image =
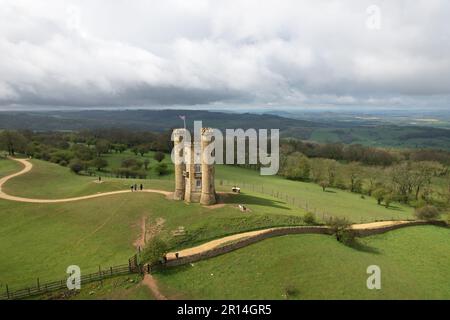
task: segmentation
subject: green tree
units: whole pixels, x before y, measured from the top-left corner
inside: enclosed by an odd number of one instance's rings
[[[382,188],[377,188],[372,192],[372,196],[377,200],[378,205],[380,205],[383,200],[386,193],[386,192],[387,191]]]
[[[308,180],[310,176],[311,167],[309,159],[301,153],[296,152],[288,156],[285,161],[284,166],[282,173],[286,178],[296,180]]]
[[[148,170],[148,165],[149,167],[150,160],[146,158],[144,161],[144,169],[147,170]]]
[[[109,141],[105,139],[98,139],[95,144],[95,149],[98,157],[102,156],[101,155],[109,152],[111,146]]]
[[[355,162],[353,162],[348,165],[348,174],[350,185],[350,191],[353,192],[361,192],[362,182],[361,178],[362,172],[360,165]]]
[[[108,166],[108,161],[105,159],[98,157],[93,160],[92,161],[91,165],[97,169],[99,171],[101,171]]]
[[[162,175],[164,175],[168,173],[168,169],[167,164],[163,163],[159,163],[155,166],[155,170],[157,174],[161,176]]]
[[[325,193],[327,187],[329,187],[329,184],[327,180],[322,180],[319,184],[322,188]]]
[[[85,145],[81,144],[75,144],[71,148],[74,153],[76,158],[83,161],[89,161],[93,159],[94,155],[94,154],[93,150],[89,147]]]
[[[139,145],[137,148],[139,154],[143,157],[150,149],[148,145]]]
[[[165,154],[163,152],[157,151],[159,152],[155,152],[154,157],[155,160],[159,162],[160,162],[165,158]]]
[[[0,148],[1,148],[7,151],[9,155],[14,156],[16,152],[25,152],[25,151],[27,144],[27,139],[20,133],[16,131],[5,130],[0,133]]]
[[[143,251],[142,256],[143,261],[150,264],[151,265],[157,264],[164,256],[167,252],[168,251],[168,247],[167,243],[160,238],[159,237],[155,237],[147,244]]]
[[[73,159],[69,165],[70,170],[75,173],[78,174],[83,170],[83,164],[77,159],[74,160]]]
[[[303,218],[303,220],[306,224],[311,225],[312,225],[316,224],[316,220],[315,215],[311,212],[306,212]]]
[[[331,217],[327,219],[326,223],[330,228],[332,232],[335,236],[338,241],[342,242],[346,242],[352,239],[354,235],[354,233],[349,229],[351,229],[351,225],[350,221],[346,218],[338,217]]]

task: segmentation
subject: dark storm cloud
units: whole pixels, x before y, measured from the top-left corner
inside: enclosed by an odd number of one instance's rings
[[[450,4],[445,0],[417,1],[327,1],[269,0],[264,2],[253,0],[234,1],[183,0],[116,2],[101,0],[86,1],[48,0],[44,4],[29,0],[3,0],[0,12],[0,106],[66,106],[81,107],[110,106],[114,107],[131,106],[209,105],[217,104],[287,106],[343,105],[396,106],[441,106],[447,104],[450,93],[450,32],[447,15],[450,10]],[[371,4],[380,9],[380,29],[371,29],[366,26],[369,16],[366,10]]]

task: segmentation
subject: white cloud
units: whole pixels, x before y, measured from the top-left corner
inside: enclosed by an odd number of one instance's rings
[[[427,106],[446,105],[450,94],[450,30],[446,13],[450,12],[450,4],[445,0],[417,1],[369,1],[235,0],[219,1],[197,0],[193,1],[171,0],[162,1],[52,0],[43,1],[21,0],[0,0],[0,105],[83,106],[149,106],[207,104],[292,106],[301,105],[381,105]],[[380,6],[382,17],[381,30],[366,29],[367,7],[373,4]]]

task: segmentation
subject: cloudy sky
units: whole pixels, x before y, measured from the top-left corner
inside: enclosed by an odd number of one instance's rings
[[[450,107],[450,1],[446,0],[347,0],[333,1],[309,0],[159,0],[88,0],[84,1],[54,0],[0,0],[0,104],[1,108],[74,107],[141,107],[205,106],[213,108],[266,107],[271,108],[340,106],[353,107]]]

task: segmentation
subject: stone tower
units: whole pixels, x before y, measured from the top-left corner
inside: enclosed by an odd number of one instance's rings
[[[204,160],[203,150],[211,143],[211,138],[213,134],[213,129],[206,128],[202,128],[200,141],[196,141],[190,142],[182,140],[187,129],[175,129],[173,132],[174,146],[178,146],[177,150],[180,152],[179,156],[184,158],[184,163],[180,164],[175,164],[175,185],[174,200],[184,200],[187,202],[199,202],[204,205],[210,205],[216,203],[216,196],[214,182],[214,164],[207,164]]]
[[[183,200],[185,193],[185,180],[184,176],[185,168],[185,164],[183,160],[183,163],[175,164],[174,170],[175,172],[175,185],[174,200]],[[185,142],[183,139],[186,129],[175,129],[173,132],[174,146],[178,146],[179,153],[179,157],[185,158]]]
[[[198,142],[194,142],[190,145],[186,145],[185,148],[186,163],[184,175],[185,177],[185,193],[184,198],[186,202],[199,202],[200,200],[202,185],[201,180],[202,180],[200,160],[200,153],[196,153],[196,150],[200,150],[194,146],[198,146]]]
[[[202,185],[202,189],[201,194],[200,203],[204,205],[210,205],[216,203],[216,196],[214,182],[214,172],[215,174],[214,164],[208,164],[206,160],[207,155],[204,151],[211,142],[212,144],[212,139],[214,131],[210,128],[202,128],[201,141],[201,167]]]

